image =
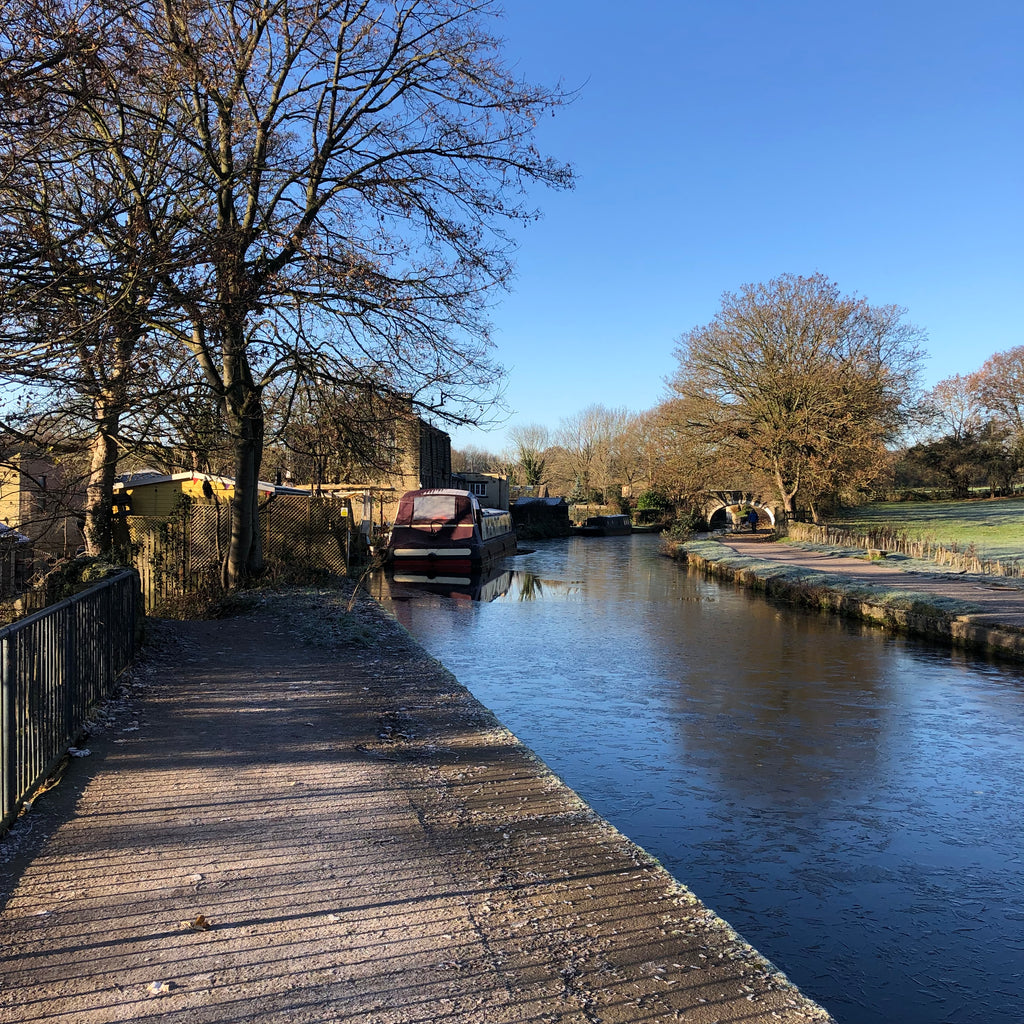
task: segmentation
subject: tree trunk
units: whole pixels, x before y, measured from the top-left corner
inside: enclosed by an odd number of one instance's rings
[[[241,402],[231,404],[228,411],[228,423],[234,443],[235,461],[234,493],[230,503],[230,535],[227,554],[222,573],[222,583],[227,588],[237,587],[245,580],[263,571],[262,546],[258,519],[259,472],[262,459],[264,426],[262,406],[258,390],[247,388]]]
[[[779,467],[776,465],[774,472],[776,484],[785,513],[789,517],[795,509],[795,499],[799,489],[799,481],[793,484],[792,487],[787,486],[786,482]]]
[[[97,402],[96,409],[96,432],[90,444],[90,469],[86,491],[84,535],[87,555],[95,556],[109,555],[113,547],[113,485],[117,467],[120,409]]]

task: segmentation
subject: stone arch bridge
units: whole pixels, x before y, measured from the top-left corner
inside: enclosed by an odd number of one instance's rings
[[[766,520],[774,527],[780,514],[777,499],[757,492],[737,490],[716,490],[705,492],[702,509],[711,529],[725,528],[733,524],[732,511],[742,507],[753,507],[757,512],[762,522]]]

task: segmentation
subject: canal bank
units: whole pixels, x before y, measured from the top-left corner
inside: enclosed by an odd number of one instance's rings
[[[535,552],[518,557],[503,596],[481,602],[425,593],[393,594],[392,611],[414,636],[597,811],[652,854],[843,1024],[1019,1023],[1022,881],[1019,852],[1024,848],[1024,684],[1018,664],[974,657],[836,615],[815,614],[681,567],[659,553],[660,537],[637,536],[538,542]]]
[[[737,534],[688,542],[664,542],[664,553],[710,576],[740,585],[777,599],[875,624],[893,631],[921,637],[953,646],[1019,661],[1024,659],[1024,590],[997,577],[922,569],[917,562],[911,570],[900,568],[900,560],[889,558],[870,560],[855,551],[818,550],[777,541],[769,535]]]
[[[0,969],[0,1022],[59,1020],[90,1024],[118,1021],[409,1024],[504,1024],[508,1022],[824,1022],[830,1019],[661,866],[587,806],[395,623],[368,600],[346,616],[344,592],[291,592],[272,595],[244,615],[217,622],[158,623],[129,691],[96,721],[86,757],[72,759],[63,782],[41,798],[3,843],[0,859],[0,926],[5,952]]]

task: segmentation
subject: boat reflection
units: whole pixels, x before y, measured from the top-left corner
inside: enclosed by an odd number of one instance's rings
[[[410,601],[427,594],[461,600],[491,602],[507,594],[512,585],[513,571],[493,566],[489,571],[460,575],[439,574],[435,575],[405,571],[396,571],[379,574],[377,584],[381,591],[375,595],[380,599],[396,601]]]
[[[467,574],[443,573],[428,574],[401,570],[378,571],[371,576],[367,587],[375,598],[382,601],[413,602],[418,598],[431,596],[486,603],[500,600],[521,602],[579,600],[584,596],[582,582],[577,580],[568,582],[521,570],[515,570],[499,566],[482,573]]]

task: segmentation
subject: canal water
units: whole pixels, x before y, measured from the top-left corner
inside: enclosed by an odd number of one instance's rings
[[[534,552],[515,557],[481,594],[440,594],[411,586],[378,584],[398,619],[529,747],[606,818],[648,851],[844,1024],[1022,1024],[1024,1014],[1024,669],[996,665],[814,613],[805,613],[700,577],[659,555],[656,536],[539,541]]]

